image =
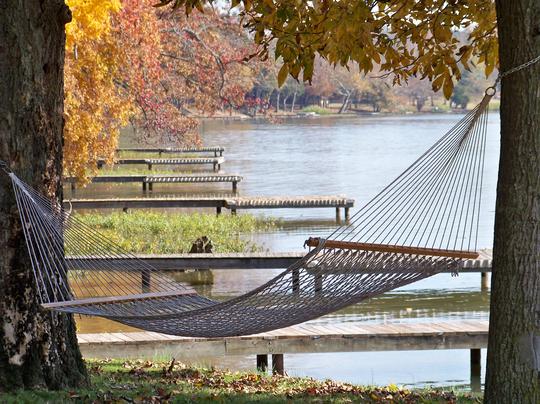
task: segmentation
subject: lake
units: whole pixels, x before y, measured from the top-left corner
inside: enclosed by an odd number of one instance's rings
[[[220,145],[225,147],[223,172],[242,175],[244,179],[239,185],[240,195],[322,195],[343,194],[356,200],[352,214],[399,174],[461,118],[459,114],[432,114],[424,115],[390,116],[378,115],[344,118],[329,118],[321,117],[270,122],[260,121],[205,121],[200,129],[204,145]],[[401,384],[418,387],[433,385],[466,387],[469,382],[469,351],[465,350],[285,355],[285,366],[288,374],[326,378],[365,384]],[[395,322],[488,319],[489,291],[480,291],[480,274],[463,274],[458,277],[438,275],[313,321],[318,322]],[[275,217],[282,220],[278,230],[262,234],[246,235],[270,251],[301,251],[305,238],[330,235],[336,226],[334,209],[251,210],[255,214]],[[482,248],[490,248],[492,244],[499,137],[499,115],[493,112],[489,118],[486,164],[478,245]],[[224,299],[244,293],[274,276],[280,270],[229,270],[213,272],[213,285],[197,287],[200,292],[215,298]],[[153,195],[192,194],[229,194],[229,185],[183,185],[172,187],[156,184]],[[140,196],[140,186],[96,184],[85,190],[79,190],[77,196]],[[200,358],[200,363],[239,369],[254,369],[254,357],[230,357],[225,359]],[[87,332],[104,330],[112,331],[123,328],[103,321],[79,322],[80,331]],[[485,368],[485,351],[483,351],[483,368]],[[124,145],[131,141],[124,137]]]

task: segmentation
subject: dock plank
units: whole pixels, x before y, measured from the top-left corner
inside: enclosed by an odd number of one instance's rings
[[[436,349],[474,349],[487,346],[488,323],[484,321],[467,320],[431,323],[419,323],[355,324],[349,323],[327,324],[316,324],[306,323],[269,332],[241,337],[213,338],[212,339],[170,336],[152,332],[82,334],[78,336],[82,352],[87,357],[141,357],[145,355],[166,354],[174,354],[178,359],[198,357],[198,355],[215,356],[230,354],[240,355],[274,353],[348,352],[353,351]],[[117,344],[122,344],[122,349],[116,349]]]

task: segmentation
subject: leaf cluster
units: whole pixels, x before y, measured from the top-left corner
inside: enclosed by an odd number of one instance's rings
[[[462,69],[468,70],[473,60],[485,64],[485,72],[488,76],[498,64],[498,56],[495,7],[493,0],[388,0],[384,1],[356,0],[234,0],[231,5],[241,7],[241,15],[244,26],[252,32],[255,43],[259,46],[257,56],[267,58],[270,49],[274,49],[275,58],[283,61],[278,77],[279,84],[283,83],[288,75],[306,81],[311,81],[314,70],[315,56],[319,55],[333,65],[347,66],[356,61],[362,73],[373,72],[375,65],[382,72],[392,77],[394,84],[400,84],[412,76],[430,80],[435,91],[441,90],[448,99],[453,91],[454,82],[460,79]],[[188,15],[194,7],[201,8],[205,0],[162,0],[160,5],[171,5],[175,8],[184,7]],[[468,35],[464,44],[457,36],[464,32]]]

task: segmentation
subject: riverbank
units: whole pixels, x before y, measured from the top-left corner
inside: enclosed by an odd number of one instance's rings
[[[360,386],[328,380],[320,382],[309,378],[296,378],[284,376],[269,376],[258,373],[237,372],[191,367],[174,362],[87,360],[87,366],[92,387],[67,391],[21,391],[9,394],[0,394],[0,400],[4,403],[25,403],[32,404],[42,402],[67,403],[120,402],[147,403],[279,403],[294,402],[317,403],[349,403],[354,402],[365,403],[388,402],[417,403],[481,403],[481,395],[460,392],[456,393],[450,390],[408,390],[392,384],[386,387]]]
[[[106,214],[96,213],[76,214],[77,218],[90,227],[98,231],[105,237],[133,254],[163,254],[188,253],[196,241],[205,236],[212,246],[210,252],[218,253],[251,252],[261,251],[262,247],[242,235],[268,231],[276,228],[277,222],[270,218],[259,218],[249,214],[235,215],[222,215],[194,213],[190,214],[176,214],[160,212],[135,211],[127,213],[117,212]]]
[[[231,113],[224,113],[218,112],[212,115],[202,115],[194,114],[193,117],[204,121],[230,121],[269,120],[292,119],[321,118],[344,118],[359,117],[388,116],[403,116],[416,115],[420,116],[431,115],[464,114],[472,110],[477,104],[476,100],[470,103],[466,109],[457,109],[451,108],[446,104],[438,104],[431,107],[427,107],[423,110],[417,111],[415,107],[408,105],[402,105],[400,110],[385,110],[376,112],[367,110],[349,110],[343,113],[339,113],[339,108],[324,108],[314,105],[306,107],[300,110],[290,111],[269,111],[265,114],[261,114],[254,116],[245,114],[235,111]],[[500,106],[500,99],[493,99],[490,104],[490,111],[498,111]]]

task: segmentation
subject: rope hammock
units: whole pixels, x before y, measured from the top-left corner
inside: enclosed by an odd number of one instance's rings
[[[353,216],[348,224],[335,230],[327,239],[311,238],[305,242],[311,249],[307,255],[267,283],[243,295],[224,302],[215,301],[199,295],[188,286],[177,282],[128,252],[64,210],[59,203],[43,196],[8,170],[12,182],[41,304],[51,310],[103,317],[141,329],[175,335],[203,337],[219,337],[252,334],[288,326],[309,320],[446,270],[458,271],[464,260],[477,258],[477,241],[487,125],[488,104],[494,92],[493,88],[487,90],[482,101],[407,169]]]

